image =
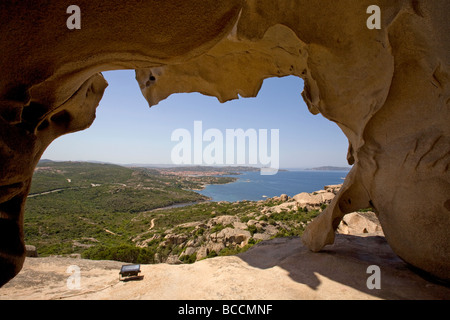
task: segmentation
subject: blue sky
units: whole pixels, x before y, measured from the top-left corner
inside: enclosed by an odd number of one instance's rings
[[[109,84],[97,109],[96,119],[90,129],[62,136],[54,141],[45,152],[42,158],[58,161],[101,161],[122,164],[171,164],[171,151],[179,143],[171,140],[172,131],[181,128],[193,132],[194,121],[202,121],[203,132],[211,128],[217,128],[225,135],[226,129],[268,129],[279,129],[279,154],[280,168],[308,168],[328,165],[337,166],[347,166],[346,155],[348,145],[347,140],[337,125],[319,115],[313,116],[302,99],[303,81],[295,77],[274,78],[266,79],[256,98],[242,98],[222,104],[215,98],[195,93],[174,94],[150,109],[141,93],[133,70],[103,72]],[[203,148],[209,143],[204,141]]]

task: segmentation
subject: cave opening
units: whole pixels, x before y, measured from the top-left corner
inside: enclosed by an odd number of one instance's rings
[[[173,94],[150,109],[134,80],[134,71],[130,70],[102,72],[109,84],[96,112],[96,119],[89,129],[60,137],[53,142],[43,154],[42,159],[49,159],[57,161],[88,161],[93,160],[124,165],[135,164],[173,165],[171,158],[171,151],[177,142],[170,139],[173,131],[180,128],[184,128],[193,134],[194,122],[201,121],[204,131],[211,128],[219,130],[225,135],[227,129],[268,129],[280,129],[279,166],[283,169],[302,169],[325,166],[347,167],[346,154],[349,142],[336,124],[319,115],[311,115],[301,96],[303,88],[303,80],[294,76],[266,79],[256,98],[241,98],[222,103],[215,98],[196,93],[181,93]],[[249,165],[248,148],[246,148],[246,162],[242,165]],[[191,164],[197,164],[192,157]],[[207,143],[203,143],[203,148],[207,147]]]
[[[198,220],[231,213],[223,208],[200,207],[206,198],[214,202],[231,202],[266,200],[285,194],[291,197],[303,191],[310,192],[321,189],[328,184],[342,183],[347,171],[337,171],[327,175],[325,171],[307,172],[311,168],[325,166],[346,166],[347,140],[338,126],[321,116],[310,114],[301,96],[303,80],[293,76],[266,79],[256,98],[241,98],[221,103],[216,98],[194,93],[173,94],[150,109],[134,80],[134,70],[103,72],[109,85],[97,109],[96,119],[89,129],[61,136],[52,143],[43,155],[36,169],[26,207],[24,228],[26,244],[36,245],[39,255],[69,254],[92,258],[123,260],[129,262],[154,263],[154,252],[141,259],[133,256],[136,246],[155,251],[162,257],[177,251],[177,244],[154,248],[158,236],[149,231],[156,230],[161,233],[172,223],[192,223]],[[239,149],[239,142],[236,138],[234,163],[194,163],[196,146],[192,145],[192,163],[175,164],[172,157],[174,149],[179,142],[171,139],[175,131],[182,129],[196,136],[195,127],[200,122],[203,128],[202,138],[212,132],[217,134],[211,141],[202,140],[201,153],[205,154],[219,134],[225,137],[228,130],[241,130],[246,133],[255,133],[260,148],[261,130],[279,130],[279,173],[263,176],[259,170],[242,173],[236,180],[235,172],[226,174],[218,172],[220,167],[240,168],[245,167],[261,167],[261,163],[251,163],[251,135],[244,136],[243,148]],[[180,208],[198,201],[201,205],[189,212],[177,211],[169,221],[153,210],[160,208]],[[222,152],[224,161],[229,150],[224,144],[222,151],[216,149],[213,153]],[[208,172],[195,172],[197,165],[209,167]],[[244,161],[239,162],[239,152],[245,153]],[[117,256],[118,252],[127,252],[127,257]],[[65,117],[56,114],[53,120]],[[274,143],[271,136],[267,143]],[[184,259],[191,262],[192,256]]]

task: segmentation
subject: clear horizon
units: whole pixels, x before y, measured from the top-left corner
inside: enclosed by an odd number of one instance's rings
[[[188,165],[186,164],[176,165],[178,164],[158,163],[117,163],[108,161],[88,160],[56,160],[44,158],[41,158],[40,161],[65,162],[83,162],[90,163],[109,164],[122,166],[129,167],[140,167],[138,166],[147,167],[152,167],[152,166],[164,168],[177,167],[199,167],[197,166],[206,167],[216,167],[220,168],[229,167],[246,167],[261,168],[254,165],[225,165],[227,164],[219,165],[208,165],[204,164],[200,165],[192,164]],[[305,170],[319,168],[323,167],[327,167],[346,168],[350,170],[353,167],[348,165],[346,166],[336,166],[326,165],[328,166],[306,167],[280,167],[279,170]]]
[[[324,166],[349,167],[346,159],[348,144],[347,139],[338,126],[320,115],[311,115],[301,96],[303,89],[303,80],[296,77],[270,78],[265,80],[257,98],[241,98],[221,104],[216,98],[193,93],[174,94],[150,109],[141,93],[133,70],[105,71],[103,75],[109,84],[97,109],[96,119],[90,128],[83,131],[65,135],[55,140],[43,154],[42,159],[57,161],[89,161],[113,163],[120,165],[140,164],[151,165],[173,165],[171,158],[171,151],[178,142],[171,141],[171,135],[176,129],[183,128],[192,131],[194,122],[202,121],[204,129],[213,128],[224,133],[228,129],[279,129],[279,169],[304,169]],[[246,163],[237,165],[261,167],[258,165],[250,164]]]

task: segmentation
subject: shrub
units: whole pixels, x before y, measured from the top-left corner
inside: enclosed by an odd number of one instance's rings
[[[197,258],[197,253],[194,253],[190,255],[185,255],[180,258],[180,259],[182,262],[187,264],[191,264],[195,262]]]
[[[199,237],[203,235],[205,230],[204,228],[199,228],[194,232],[194,236],[197,237]]]
[[[129,244],[123,244],[119,245],[113,246],[108,246],[101,245],[92,247],[86,250],[82,254],[83,258],[95,260],[113,260],[130,263],[154,263],[154,252],[147,248],[139,248]]]
[[[210,232],[213,233],[219,232],[224,229],[225,229],[225,226],[224,225],[219,223],[219,224],[214,225],[211,229]]]
[[[251,236],[255,235],[253,234],[258,232],[256,231],[258,231],[256,226],[255,225],[251,225],[247,227],[247,230],[250,232]]]

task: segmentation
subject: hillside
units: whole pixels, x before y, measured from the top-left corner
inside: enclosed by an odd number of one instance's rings
[[[230,177],[212,176],[206,171],[201,175],[187,175],[186,171],[169,172],[164,169],[130,168],[109,164],[74,162],[43,162],[36,168],[31,192],[27,200],[24,226],[26,243],[36,247],[39,257],[54,255],[76,255],[86,258],[141,263],[188,263],[220,255],[230,255],[245,251],[258,242],[278,237],[301,236],[307,223],[321,212],[331,200],[339,186],[316,192],[309,198],[297,201],[285,195],[260,201],[220,202],[209,202],[204,196],[189,190],[202,188],[205,183],[225,183],[236,180]]]
[[[24,227],[26,243],[37,246],[40,255],[80,253],[91,244],[91,239],[96,239],[96,242],[107,245],[118,245],[129,241],[130,237],[145,230],[145,221],[137,223],[134,219],[138,214],[159,208],[182,203],[190,203],[209,200],[191,189],[201,189],[205,184],[216,183],[230,183],[235,178],[203,176],[190,177],[162,174],[157,170],[142,168],[126,168],[119,165],[78,162],[53,162],[45,161],[36,167],[30,192],[26,203]]]
[[[25,224],[26,243],[37,247],[38,258],[28,257],[22,270],[17,277],[0,289],[0,299],[249,299],[447,299],[449,288],[428,281],[408,269],[407,264],[397,257],[387,243],[375,214],[368,209],[346,215],[337,230],[336,243],[319,254],[313,253],[302,244],[299,237],[307,224],[325,208],[339,190],[340,185],[332,185],[312,193],[301,193],[291,198],[285,195],[258,201],[222,202],[206,202],[180,207],[158,208],[161,204],[173,203],[169,196],[178,195],[177,201],[203,201],[195,192],[184,190],[186,186],[201,187],[202,181],[212,178],[208,176],[185,177],[147,169],[127,168],[106,164],[45,162],[36,169],[33,192],[27,202],[27,212]],[[124,263],[141,263],[141,281],[119,282],[118,272]],[[382,270],[382,290],[370,290],[366,285],[368,275],[366,271],[368,265],[378,265]],[[77,266],[82,273],[81,287],[77,290],[67,288],[68,266]],[[229,181],[218,179],[219,184]]]

